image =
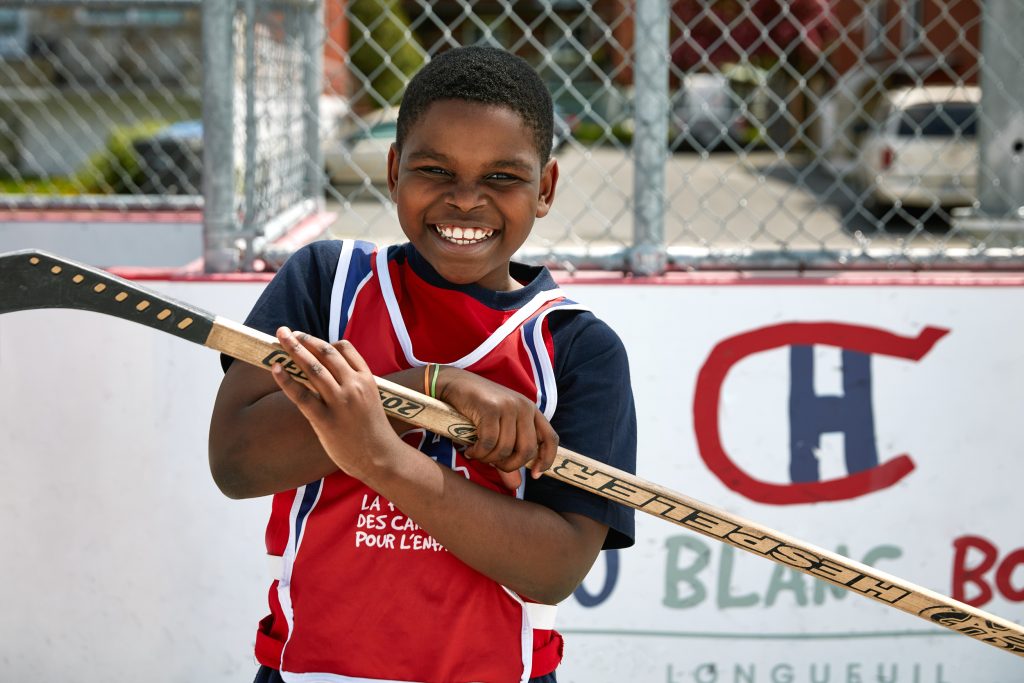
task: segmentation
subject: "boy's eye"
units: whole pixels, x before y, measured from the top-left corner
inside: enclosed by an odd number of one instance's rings
[[[433,166],[422,166],[414,170],[427,175],[449,175],[448,171],[444,168]]]
[[[509,173],[499,172],[489,174],[486,179],[490,180],[502,182],[511,182],[518,181],[521,179],[519,177]]]

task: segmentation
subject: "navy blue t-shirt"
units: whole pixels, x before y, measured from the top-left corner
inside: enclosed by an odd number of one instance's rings
[[[563,447],[630,473],[635,473],[636,443],[636,421],[626,351],[615,331],[589,311],[553,312],[547,319],[554,347],[554,371],[559,400],[551,422]],[[246,325],[272,335],[282,325],[328,340],[331,292],[343,243],[326,240],[312,243],[294,253],[265,289],[246,321]],[[528,476],[523,498],[559,512],[579,513],[609,526],[604,549],[631,547],[634,539],[634,510],[550,477],[534,480]],[[445,281],[409,243],[389,248],[389,259],[407,261],[416,275],[433,285],[460,291],[497,310],[518,310],[540,290],[556,287],[547,269],[512,262],[509,273],[525,287],[508,292],[497,292],[475,285],[458,285]],[[225,369],[232,359],[222,356]]]

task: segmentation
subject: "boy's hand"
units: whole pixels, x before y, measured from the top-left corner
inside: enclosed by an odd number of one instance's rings
[[[348,341],[341,341],[334,344],[281,327],[276,337],[310,381],[312,390],[290,377],[279,364],[274,366],[273,375],[278,385],[309,422],[330,459],[346,473],[366,482],[381,457],[386,457],[398,439],[382,407],[375,379],[365,361]],[[519,470],[529,463],[533,477],[538,478],[554,461],[558,445],[558,436],[533,402],[522,395],[470,372],[445,366],[438,376],[438,397],[451,405],[477,426],[478,440],[464,452],[467,457],[493,465],[508,488],[516,489],[523,483]]]
[[[505,485],[512,489],[518,488],[522,481],[519,470],[529,463],[533,478],[539,478],[554,460],[559,442],[557,434],[535,404],[523,395],[468,371],[443,365],[438,375],[437,396],[464,415],[477,427],[478,440],[466,449],[465,456],[493,465],[497,468]]]
[[[391,428],[381,403],[375,379],[366,363],[351,343],[343,340],[332,344],[303,333],[294,333],[285,326],[277,330],[278,340],[309,379],[312,390],[292,378],[278,364],[272,368],[274,378],[284,394],[292,401],[309,422],[327,454],[337,466],[348,474],[365,482],[372,477],[375,468],[401,443]]]

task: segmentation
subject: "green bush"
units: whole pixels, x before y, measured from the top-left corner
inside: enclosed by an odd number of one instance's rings
[[[29,179],[0,178],[0,194],[26,194],[49,195],[74,195],[82,193],[70,178],[62,177],[55,178]]]
[[[150,137],[169,124],[168,122],[151,120],[115,128],[108,137],[105,149],[94,153],[84,167],[77,171],[71,178],[72,182],[79,186],[83,194],[133,194],[144,181],[143,172],[134,148],[134,142]]]
[[[633,128],[630,121],[617,123],[612,126],[609,134],[605,125],[592,121],[581,121],[574,129],[573,136],[581,142],[588,143],[608,144],[614,139],[625,145],[632,144]]]
[[[348,4],[348,10],[355,21],[349,21],[350,38],[349,44],[353,46],[350,56],[355,71],[373,79],[371,85],[380,98],[372,98],[372,105],[376,107],[383,103],[398,105],[407,80],[425,63],[424,53],[409,26],[410,22],[405,11],[397,0],[354,0]],[[370,36],[356,34],[369,27]]]
[[[69,176],[24,179],[0,178],[0,193],[11,194],[71,195],[86,194],[134,194],[145,178],[133,146],[136,141],[152,136],[168,124],[164,121],[151,120],[114,128],[108,137],[104,148],[94,153],[81,168]]]
[[[603,141],[605,133],[605,127],[593,121],[580,121],[573,130],[573,137],[581,142],[592,143]]]

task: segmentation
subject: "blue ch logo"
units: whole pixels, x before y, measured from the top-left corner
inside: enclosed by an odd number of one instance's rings
[[[789,322],[747,331],[721,341],[711,351],[698,375],[693,406],[694,427],[700,455],[708,467],[726,486],[754,501],[779,505],[799,504],[851,499],[893,486],[916,467],[908,454],[893,455],[882,461],[877,452],[872,395],[871,356],[880,355],[918,361],[950,330],[927,326],[915,337],[901,336],[879,328],[836,322]],[[722,443],[720,411],[723,384],[732,367],[751,355],[787,346],[790,352],[789,447],[789,482],[770,482],[753,476],[732,459]],[[814,388],[814,364],[813,347],[819,345],[840,349],[842,364],[842,394],[820,396]],[[844,435],[846,476],[823,478],[816,453],[821,447],[822,435],[838,433]]]

